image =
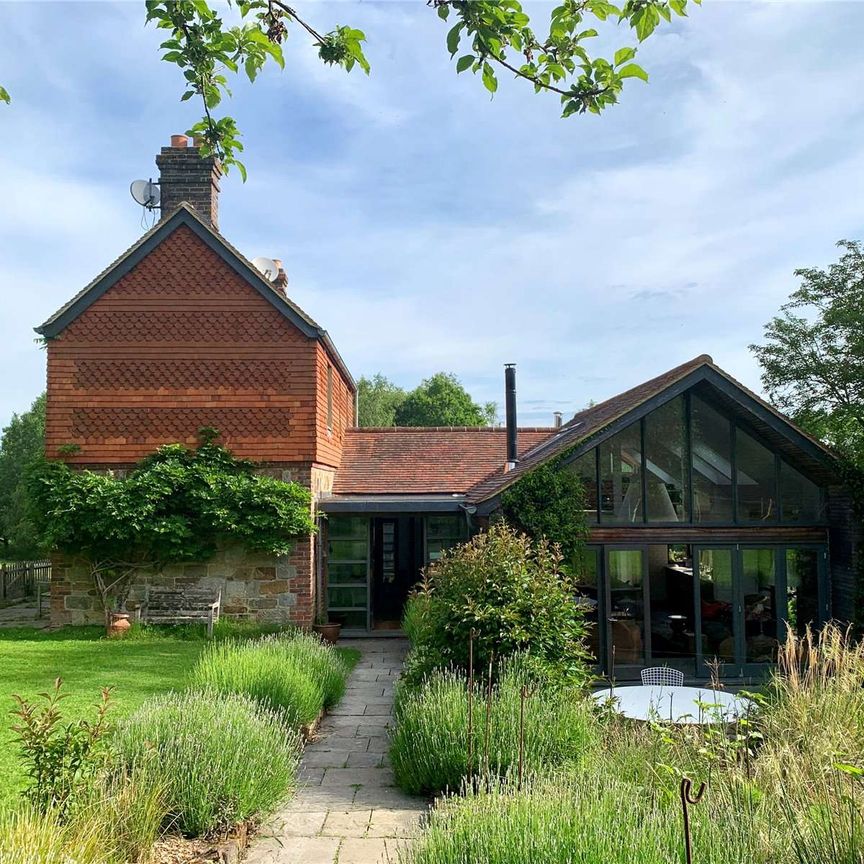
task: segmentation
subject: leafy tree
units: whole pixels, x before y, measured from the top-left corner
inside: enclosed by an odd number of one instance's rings
[[[25,414],[13,416],[8,426],[4,428],[0,440],[0,540],[2,547],[0,555],[13,559],[26,559],[37,558],[46,553],[28,513],[26,471],[30,464],[42,457],[44,449],[45,419],[45,395],[41,394]]]
[[[170,563],[207,560],[222,541],[240,542],[252,549],[275,554],[289,554],[297,538],[314,532],[308,489],[257,473],[255,463],[234,457],[230,451],[214,443],[215,430],[202,430],[202,443],[193,451],[180,444],[164,445],[125,475],[74,470],[62,461],[46,461],[32,470],[28,481],[34,521],[46,546],[86,561],[107,615],[112,606],[123,609],[135,571],[148,568],[158,572]]]
[[[762,368],[762,383],[772,402],[788,413],[804,428],[832,445],[864,469],[864,247],[860,242],[843,240],[837,244],[845,252],[826,269],[805,268],[794,271],[801,283],[775,317],[764,327],[765,344],[750,346]]]
[[[638,48],[627,45],[617,48],[609,59],[589,54],[590,41],[600,34],[591,24],[611,20],[629,26],[639,43],[648,38],[660,23],[685,14],[689,0],[626,0],[619,7],[605,0],[564,0],[552,10],[548,24],[535,25],[517,0],[426,0],[449,25],[445,42],[458,74],[470,69],[492,95],[497,91],[499,71],[531,84],[536,92],[554,93],[561,101],[563,117],[588,111],[598,113],[616,102],[627,78],[647,79],[647,74],[634,60]],[[236,156],[243,148],[234,118],[213,116],[224,95],[230,95],[228,75],[242,72],[253,82],[268,59],[284,69],[283,43],[290,27],[301,29],[310,38],[324,64],[341,66],[349,72],[356,66],[368,74],[371,69],[363,50],[364,32],[341,24],[325,32],[317,29],[282,0],[228,0],[239,13],[240,24],[227,25],[206,0],[145,0],[146,20],[168,33],[161,45],[163,60],[178,66],[186,82],[181,99],[200,98],[205,116],[188,131],[204,140],[204,152],[217,154],[225,167],[236,166],[245,178],[245,169]],[[0,86],[0,101],[9,102],[9,93]]]
[[[374,375],[370,378],[361,377],[358,382],[358,426],[365,427],[391,427],[396,425],[396,412],[407,396],[404,390],[379,373]]]
[[[486,403],[482,406],[475,403],[454,373],[439,372],[421,383],[417,388],[410,392],[396,410],[396,426],[480,426],[489,425],[494,422],[497,405],[493,402]]]

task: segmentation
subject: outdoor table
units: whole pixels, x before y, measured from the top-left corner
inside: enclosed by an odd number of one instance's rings
[[[696,724],[729,723],[747,714],[750,704],[748,699],[724,691],[694,687],[662,685],[633,685],[602,689],[591,694],[600,705],[612,699],[616,711],[626,717],[642,721],[653,720],[678,724]]]

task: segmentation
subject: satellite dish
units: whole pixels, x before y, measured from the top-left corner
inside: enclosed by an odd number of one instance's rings
[[[279,274],[279,265],[273,260],[262,256],[258,256],[252,260],[253,266],[269,281],[274,281]]]
[[[159,185],[150,180],[137,180],[132,182],[130,188],[130,192],[134,200],[140,205],[148,209],[153,209],[159,206],[161,198]]]

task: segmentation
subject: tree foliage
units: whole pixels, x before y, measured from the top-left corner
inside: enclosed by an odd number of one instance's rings
[[[0,440],[0,541],[2,545],[0,556],[18,560],[37,558],[46,553],[29,515],[27,489],[25,477],[28,466],[42,458],[44,450],[45,416],[45,395],[41,394],[34,402],[28,411],[20,415],[13,415],[9,425],[4,428]]]
[[[750,346],[762,368],[762,383],[773,403],[788,413],[804,428],[836,448],[860,467],[864,467],[864,247],[860,242],[843,240],[837,244],[845,252],[826,269],[805,268],[794,271],[802,283],[764,330],[765,344]]]
[[[47,547],[86,560],[107,611],[114,602],[122,609],[135,571],[144,567],[158,571],[170,563],[207,560],[221,542],[233,541],[270,554],[289,554],[297,538],[313,531],[310,491],[295,484],[260,475],[251,461],[236,458],[226,449],[213,442],[214,430],[203,430],[202,441],[193,451],[180,444],[165,445],[126,474],[74,470],[62,461],[46,461],[32,471],[29,482],[34,521]]]
[[[358,418],[357,425],[361,427],[391,427],[396,425],[396,411],[408,395],[405,390],[392,382],[379,372],[370,378],[363,376],[358,380]]]
[[[362,427],[423,426],[482,426],[494,423],[497,409],[496,403],[490,402],[480,405],[473,400],[453,373],[439,372],[419,384],[414,390],[407,392],[380,373],[369,378],[363,377],[358,381],[358,425]]]
[[[518,0],[427,0],[427,4],[449,25],[445,42],[458,74],[470,69],[492,95],[498,90],[498,75],[504,73],[526,82],[537,92],[548,92],[560,98],[563,117],[588,111],[596,113],[617,102],[627,78],[648,79],[647,73],[635,61],[636,45],[622,45],[608,57],[592,55],[589,49],[599,34],[594,25],[609,21],[628,26],[638,44],[648,38],[661,23],[686,14],[688,0],[627,0],[618,6],[604,0],[564,0],[552,10],[548,22],[534,22]],[[161,43],[162,59],[179,67],[185,82],[181,100],[200,99],[205,115],[188,132],[204,139],[203,153],[217,155],[227,170],[234,165],[245,179],[245,169],[237,156],[243,149],[235,119],[214,114],[224,96],[230,96],[229,76],[243,73],[252,82],[269,60],[284,69],[283,43],[291,28],[301,30],[311,41],[321,61],[350,71],[357,66],[368,74],[371,67],[364,53],[365,33],[355,28],[338,24],[326,31],[318,30],[283,0],[228,0],[229,9],[235,10],[236,23],[226,22],[207,0],[145,0],[146,20],[166,32],[167,38]],[[0,85],[0,102],[10,102],[9,93]]]
[[[490,425],[494,422],[496,411],[496,403],[490,402],[480,405],[475,402],[462,385],[455,374],[440,372],[425,380],[406,396],[395,410],[395,421],[397,426],[479,426]]]
[[[511,526],[535,539],[544,538],[560,547],[564,565],[569,568],[578,567],[589,532],[585,515],[585,493],[579,477],[565,466],[560,458],[539,466],[526,473],[502,494],[500,516]]]

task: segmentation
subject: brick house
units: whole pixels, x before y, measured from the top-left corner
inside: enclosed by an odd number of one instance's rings
[[[170,568],[155,578],[169,584],[218,584],[227,615],[310,624],[317,608],[342,621],[346,630],[358,633],[397,629],[405,597],[425,564],[478,529],[495,509],[504,490],[533,467],[555,456],[580,475],[586,490],[591,537],[581,593],[591,611],[593,648],[599,664],[623,676],[655,661],[694,670],[719,655],[731,674],[748,672],[771,660],[785,627],[853,615],[855,525],[830,452],[703,356],[584,411],[560,427],[516,429],[514,372],[508,372],[506,429],[355,429],[355,382],[327,333],[286,295],[281,277],[271,282],[217,232],[219,166],[177,135],[156,159],[161,171],[162,220],[37,330],[48,342],[46,454],[83,467],[124,470],[165,442],[194,442],[200,426],[215,426],[234,453],[261,462],[264,470],[310,487],[321,529],[314,538],[303,538],[286,560],[252,556],[241,549],[225,549],[212,561]],[[75,624],[101,618],[90,585],[72,562],[57,561],[52,586],[52,621]],[[63,455],[67,443],[79,446],[74,455]]]

